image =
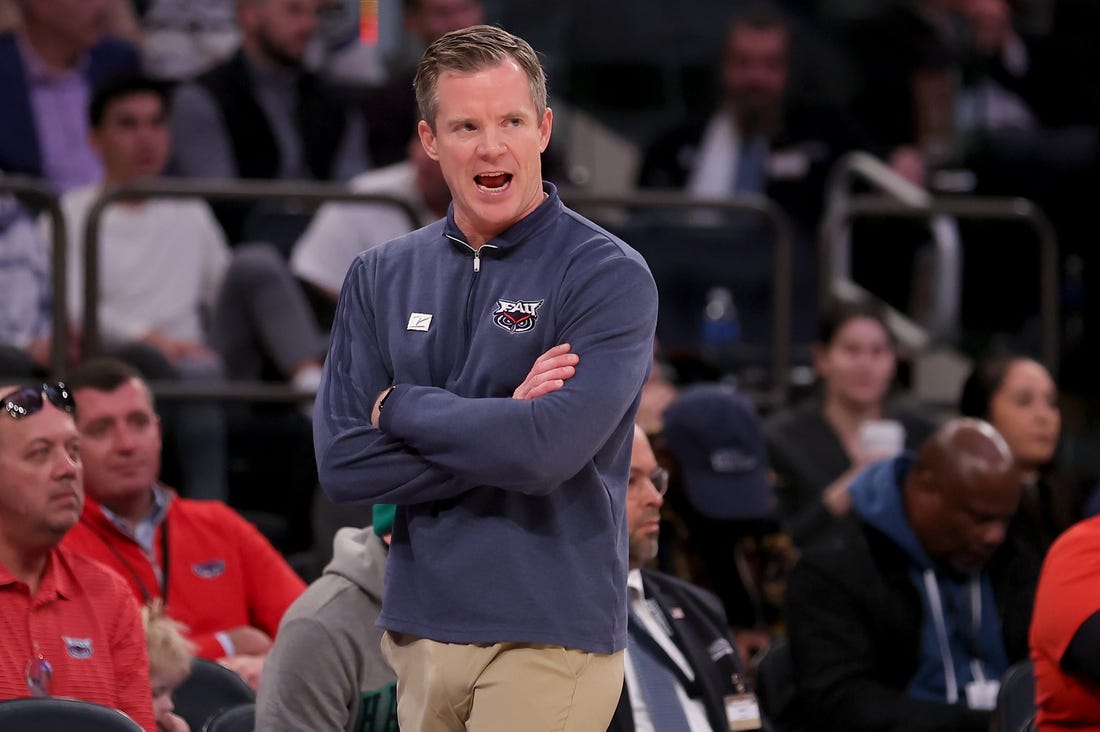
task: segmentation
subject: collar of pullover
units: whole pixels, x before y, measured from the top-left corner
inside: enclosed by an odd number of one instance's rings
[[[486,252],[502,253],[519,245],[553,223],[563,206],[555,185],[543,180],[543,190],[548,196],[535,210],[483,245]],[[457,225],[454,216],[454,203],[449,206],[443,234],[458,246],[459,241],[465,245],[467,238]]]

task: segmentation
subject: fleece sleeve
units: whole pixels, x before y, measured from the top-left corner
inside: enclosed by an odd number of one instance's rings
[[[314,437],[319,481],[326,494],[336,502],[378,502],[406,504],[451,498],[471,489],[477,483],[428,462],[406,443],[372,426],[370,416],[376,396],[390,385],[389,369],[379,348],[373,312],[365,292],[367,276],[363,257],[351,265],[342,290],[332,332],[331,342],[314,408]]]
[[[604,444],[636,400],[652,362],[652,348],[657,310],[656,286],[647,268],[640,261],[616,254],[595,262],[587,262],[564,293],[557,315],[559,342],[568,343],[580,359],[575,375],[557,392],[532,400],[504,398],[465,398],[436,387],[398,385],[387,401],[380,427],[435,466],[477,483],[534,494],[545,494],[581,470]],[[486,435],[507,435],[508,449],[485,453]]]

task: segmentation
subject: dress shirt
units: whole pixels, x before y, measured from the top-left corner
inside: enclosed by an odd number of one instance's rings
[[[87,55],[83,56],[73,68],[62,71],[52,70],[35,51],[25,36],[17,34],[17,46],[27,69],[27,83],[42,160],[44,176],[49,180],[56,192],[61,193],[76,187],[93,183],[102,177],[102,164],[88,142],[89,123],[87,111],[91,93],[85,73],[88,62]]]
[[[628,584],[631,610],[654,639],[690,680],[694,680],[695,674],[687,659],[673,641],[668,623],[653,600],[645,598],[640,570],[632,569],[628,574]],[[654,732],[631,658],[628,647],[625,653],[625,678],[630,697],[635,728],[635,732]],[[692,732],[712,732],[702,700],[690,698],[682,685],[676,680],[674,687]]]

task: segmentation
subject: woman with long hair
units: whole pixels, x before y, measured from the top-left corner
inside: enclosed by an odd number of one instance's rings
[[[1048,370],[1040,363],[1025,356],[1007,354],[990,357],[978,363],[964,383],[958,408],[962,415],[983,419],[991,423],[1004,437],[1026,477],[1019,510],[1012,527],[1044,554],[1056,536],[1078,518],[1078,494],[1074,481],[1057,468],[1055,458],[1061,432],[1061,415],[1058,389]]]
[[[775,412],[764,425],[770,464],[775,475],[781,513],[788,531],[798,545],[804,545],[836,517],[847,515],[851,502],[848,487],[855,475],[871,461],[888,457],[902,447],[914,449],[935,430],[935,421],[927,414],[891,396],[897,361],[896,343],[880,309],[871,303],[837,303],[828,308],[822,318],[817,342],[813,349],[813,364],[819,380],[818,392],[803,402]]]

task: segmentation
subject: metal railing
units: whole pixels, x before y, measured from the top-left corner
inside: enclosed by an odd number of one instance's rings
[[[1057,373],[1059,357],[1058,247],[1054,228],[1044,212],[1030,200],[1018,198],[982,197],[936,197],[919,204],[901,202],[876,195],[862,195],[851,198],[843,208],[829,211],[822,224],[821,248],[822,294],[826,297],[837,281],[833,265],[834,243],[841,228],[859,216],[902,219],[921,219],[933,215],[944,215],[959,219],[994,221],[1017,221],[1030,225],[1037,234],[1039,247],[1041,359],[1053,373]]]
[[[575,209],[595,208],[687,211],[694,210],[752,213],[766,220],[774,233],[774,250],[772,299],[771,388],[769,394],[755,395],[774,405],[785,404],[789,382],[792,296],[792,230],[785,213],[770,199],[760,196],[742,196],[727,198],[692,198],[681,193],[640,191],[629,194],[596,194],[581,190],[559,188],[559,195],[566,204]]]
[[[965,197],[890,200],[879,195],[847,196],[842,206],[833,206],[822,222],[821,248],[824,297],[839,280],[835,263],[837,234],[858,216],[917,219],[943,215],[959,219],[1014,220],[1030,224],[1038,234],[1040,246],[1042,357],[1046,365],[1056,369],[1058,356],[1057,244],[1053,228],[1044,213],[1027,199]],[[405,201],[391,196],[355,191],[343,185],[293,181],[249,181],[160,180],[125,185],[105,190],[90,208],[85,226],[84,319],[85,353],[94,354],[100,349],[98,310],[99,283],[98,279],[99,231],[105,210],[116,201],[137,198],[198,198],[214,201],[255,201],[264,200],[360,203],[375,202],[397,206],[410,220],[410,229],[420,225],[416,213]],[[786,216],[773,201],[762,197],[695,199],[676,193],[640,192],[628,194],[605,194],[562,188],[559,195],[573,208],[630,210],[645,209],[736,211],[754,213],[765,219],[775,233],[774,276],[772,292],[771,393],[764,396],[776,404],[784,402],[789,382],[790,346],[792,232]],[[68,344],[67,279],[67,233],[58,197],[39,179],[17,176],[0,176],[0,193],[11,193],[42,204],[52,223],[52,255],[53,318],[51,370],[63,373]],[[249,401],[293,401],[309,396],[284,384],[227,381],[216,384],[156,384],[158,394],[170,398],[200,397]]]
[[[385,194],[358,192],[344,185],[301,181],[203,180],[164,179],[131,183],[104,190],[89,209],[84,228],[84,264],[83,321],[85,354],[96,355],[102,347],[98,317],[99,284],[98,277],[98,262],[102,219],[108,207],[120,201],[149,198],[194,198],[212,201],[291,201],[311,203],[343,202],[348,203],[380,203],[395,206],[405,214],[412,230],[420,226],[417,212],[404,200]],[[202,398],[254,402],[289,402],[310,399],[313,395],[283,383],[222,380],[208,383],[152,382],[151,387],[158,398],[173,399]]]
[[[931,212],[926,215],[914,218],[925,219],[935,248],[934,271],[931,283],[930,311],[922,319],[920,326],[928,331],[932,340],[945,340],[956,329],[959,320],[961,272],[961,254],[960,237],[956,221],[947,215]],[[851,190],[857,181],[868,184],[876,191],[905,205],[916,208],[927,207],[934,200],[931,192],[910,182],[895,172],[883,161],[867,152],[853,151],[842,156],[830,170],[825,192],[826,216],[847,210],[855,195]],[[822,261],[822,280],[826,285],[821,291],[823,301],[830,294],[829,283],[851,279],[851,227],[847,221],[829,234],[833,254],[829,262]]]
[[[68,343],[68,320],[66,291],[67,257],[66,229],[58,195],[42,180],[25,176],[0,175],[0,193],[10,193],[27,200],[41,204],[51,220],[51,248],[52,327],[51,336],[50,369],[55,376],[64,373]]]

